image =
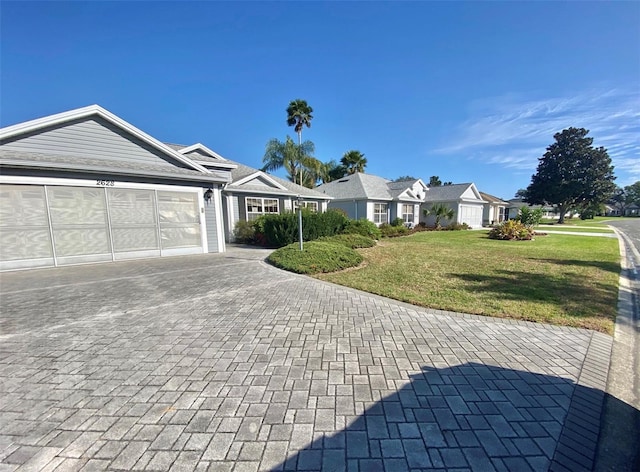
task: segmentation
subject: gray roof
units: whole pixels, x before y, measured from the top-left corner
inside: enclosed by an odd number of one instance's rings
[[[480,194],[483,199],[490,203],[495,204],[503,205],[507,205],[508,203],[501,199],[492,195],[479,191]]]
[[[472,184],[470,183],[463,183],[461,184],[456,184],[433,187],[430,187],[426,194],[425,202],[436,202],[459,201],[464,193]]]
[[[388,201],[398,199],[399,195],[412,186],[417,180],[398,182],[392,182],[381,177],[370,174],[358,173],[354,173],[343,178],[318,186],[317,190],[333,197],[337,200],[384,200]],[[421,201],[417,199],[403,198],[403,200],[410,201]]]
[[[223,162],[238,166],[231,171],[232,182],[225,188],[234,191],[251,192],[268,193],[292,196],[301,195],[310,198],[329,200],[330,196],[312,189],[302,186],[260,170],[228,159],[221,160],[213,157],[207,156],[200,152],[188,153],[187,156],[196,162],[207,167],[212,164]],[[264,174],[284,187],[286,190],[275,188],[269,189],[263,186],[244,184],[240,186],[233,185],[234,183],[258,172]],[[179,144],[165,143],[168,146],[175,150],[179,151],[189,146]]]
[[[65,155],[0,149],[0,166],[8,167],[31,168],[63,171],[68,172],[112,173],[122,175],[158,177],[174,180],[181,180],[224,183],[228,181],[227,172],[220,173],[213,171],[209,174],[199,171],[161,163],[157,164],[111,160],[96,159]]]

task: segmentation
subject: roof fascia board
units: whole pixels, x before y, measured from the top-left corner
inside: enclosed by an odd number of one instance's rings
[[[211,173],[207,169],[185,156],[176,151],[139,129],[98,105],[93,104],[89,106],[68,111],[21,123],[0,129],[0,139],[6,139],[51,126],[59,125],[72,120],[86,118],[96,115],[131,134],[160,151],[170,156],[195,170],[205,173]]]
[[[247,182],[256,178],[262,178],[266,180],[270,183],[277,187],[278,189],[290,192],[292,192],[272,178],[267,174],[261,171],[257,171],[243,178],[233,182],[234,185],[241,185]]]
[[[228,160],[217,153],[201,143],[195,143],[195,144],[188,146],[177,151],[182,154],[186,154],[195,150],[199,150],[203,151],[213,157],[224,161]]]
[[[209,167],[213,167],[226,169],[230,169],[230,170],[234,169],[238,167],[237,165],[226,162],[217,162],[203,161],[196,159],[192,159],[193,161],[194,162],[208,169]]]
[[[21,168],[48,170],[71,172],[80,172],[121,175],[126,176],[134,175],[137,176],[143,176],[160,177],[178,181],[184,180],[195,181],[201,181],[221,183],[228,183],[230,180],[218,176],[210,172],[204,173],[201,175],[178,175],[169,173],[150,171],[149,170],[139,171],[134,169],[125,171],[106,167],[78,165],[70,169],[67,164],[59,163],[45,163],[37,165],[29,164],[25,165],[24,161],[16,161],[9,159],[3,159],[0,163],[0,167]]]

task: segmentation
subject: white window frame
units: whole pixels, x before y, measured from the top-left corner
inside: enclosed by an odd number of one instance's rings
[[[373,215],[374,219],[374,223],[380,225],[378,224],[388,223],[388,204],[384,203],[374,203],[374,210]]]
[[[302,207],[310,210],[317,213],[319,208],[318,202],[316,201],[302,201],[300,203]],[[293,205],[294,211],[297,211],[299,204],[298,200],[294,200]]]
[[[415,205],[413,204],[402,204],[402,215],[404,223],[414,223],[415,219]],[[409,210],[411,211],[407,211],[407,209]]]
[[[246,219],[248,221],[252,221],[260,216],[268,214],[279,214],[279,198],[246,197],[245,199]],[[251,205],[258,207],[258,211],[249,211],[249,204],[250,200],[257,202],[257,205]],[[275,209],[275,211],[267,211],[268,208]]]

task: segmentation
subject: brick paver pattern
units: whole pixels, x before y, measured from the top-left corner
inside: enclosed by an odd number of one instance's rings
[[[445,313],[422,309],[277,270],[252,256],[204,256],[120,263],[2,275],[2,321],[0,335],[0,470],[186,470],[237,471],[280,470],[390,471],[419,470],[548,470],[574,393],[579,376],[595,335],[589,331]]]

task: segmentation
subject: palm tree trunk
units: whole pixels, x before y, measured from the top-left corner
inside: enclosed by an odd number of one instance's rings
[[[299,144],[298,151],[300,155],[299,156],[300,161],[301,161],[301,131],[298,131],[298,138]],[[302,165],[300,162],[300,185],[302,186],[303,184],[303,176]]]

